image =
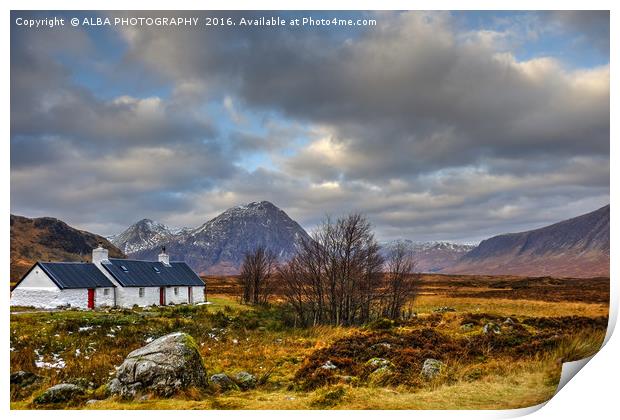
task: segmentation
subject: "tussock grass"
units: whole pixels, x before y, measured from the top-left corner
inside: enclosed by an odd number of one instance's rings
[[[209,375],[222,372],[232,375],[243,369],[259,377],[258,389],[245,392],[231,391],[220,394],[191,390],[174,398],[126,402],[113,397],[76,408],[95,409],[479,409],[517,408],[541,403],[551,397],[558,383],[562,361],[576,360],[594,354],[600,347],[606,331],[597,323],[561,318],[529,323],[520,322],[532,317],[562,317],[578,314],[593,318],[608,315],[604,305],[567,302],[547,302],[422,296],[413,304],[419,316],[385,329],[361,326],[348,328],[321,326],[306,329],[292,328],[288,312],[279,306],[251,307],[239,304],[235,297],[209,296],[212,305],[117,310],[40,312],[25,311],[11,315],[11,371],[26,370],[44,377],[26,395],[12,396],[11,408],[16,409],[33,408],[31,399],[49,386],[63,382],[79,383],[89,389],[89,398],[103,398],[101,389],[130,351],[142,346],[149,340],[174,331],[184,331],[194,337]],[[481,340],[481,329],[486,321],[500,322],[509,316],[518,322],[517,335],[505,333],[485,343],[484,351],[474,357],[460,355],[436,354],[447,363],[440,375],[431,381],[419,381],[417,367],[410,372],[416,380],[395,382],[380,387],[366,382],[365,373],[351,382],[339,381],[310,389],[301,387],[296,375],[315,353],[326,352],[339,340],[377,334],[395,339],[425,328],[430,328],[455,343]],[[517,347],[525,345],[524,352],[517,355],[499,349],[501,345]],[[38,367],[36,363],[56,363],[59,359],[66,363],[63,369]],[[433,309],[442,306],[453,306],[457,312],[434,313]],[[462,330],[461,325],[472,322],[475,326],[469,330]]]

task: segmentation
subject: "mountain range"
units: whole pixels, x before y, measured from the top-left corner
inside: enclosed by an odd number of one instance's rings
[[[386,257],[390,250],[398,244],[403,244],[411,253],[412,257],[416,264],[416,271],[428,273],[438,272],[454,264],[466,254],[475,248],[477,245],[467,244],[461,244],[441,241],[417,242],[407,239],[379,243]]]
[[[77,261],[89,259],[92,248],[101,243],[110,250],[110,256],[155,260],[163,245],[173,260],[184,260],[199,274],[237,274],[246,253],[261,245],[274,252],[282,262],[294,255],[303,241],[310,239],[306,231],[283,211],[267,200],[233,207],[198,227],[175,229],[149,219],[140,220],[119,234],[106,238],[73,228],[58,219],[48,218],[31,219],[11,214],[11,278],[16,280],[35,260]],[[609,232],[609,205],[598,210],[542,228],[524,232],[499,235],[483,241],[478,246],[445,242],[418,242],[402,240],[381,243],[384,254],[397,243],[404,242],[412,252],[419,271],[455,274],[505,274],[529,276],[559,276],[582,277],[609,276],[610,245]]]
[[[608,205],[592,212],[541,228],[524,232],[499,235],[483,241],[475,248],[466,254],[455,264],[442,270],[443,273],[462,274],[509,274],[529,276],[559,276],[582,277],[609,276],[610,264],[610,206]]]
[[[283,211],[268,201],[261,201],[233,207],[225,211],[216,217],[195,228],[185,228],[175,231],[160,223],[147,219],[139,221],[120,234],[110,238],[112,242],[127,253],[130,257],[140,259],[156,259],[163,245],[172,259],[184,260],[196,271],[202,274],[237,274],[245,254],[259,246],[263,246],[275,253],[279,260],[284,261],[293,256],[303,241],[309,239],[307,232]]]

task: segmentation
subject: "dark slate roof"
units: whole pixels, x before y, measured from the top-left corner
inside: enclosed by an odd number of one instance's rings
[[[169,266],[160,262],[120,259],[109,259],[108,262],[102,263],[103,267],[124,287],[147,287],[180,286],[204,286],[204,282],[200,278],[185,262],[171,262]]]
[[[109,287],[116,287],[93,263],[66,262],[37,262],[41,268],[52,280],[60,289],[86,288]]]

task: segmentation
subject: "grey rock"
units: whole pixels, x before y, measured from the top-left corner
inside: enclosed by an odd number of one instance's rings
[[[461,325],[460,329],[463,331],[471,331],[473,329],[474,325],[473,323],[468,323]]]
[[[235,375],[235,381],[239,388],[243,390],[247,390],[256,387],[257,381],[255,376],[245,371],[241,371]]]
[[[483,333],[486,334],[492,333],[495,334],[501,334],[501,330],[500,326],[492,322],[488,322],[490,323],[485,324],[482,330]]]
[[[337,366],[331,362],[329,359],[328,361],[324,363],[321,367],[323,369],[330,370],[337,369]]]
[[[515,323],[509,316],[503,323],[503,324],[510,325],[514,325]]]
[[[439,307],[434,309],[433,312],[440,313],[452,312],[456,312],[456,309],[452,307],[446,306],[442,307]]]
[[[111,393],[118,394],[124,398],[132,398],[143,392],[150,392],[159,396],[168,397],[182,390],[192,387],[204,387],[207,382],[205,369],[197,347],[192,337],[184,333],[177,332],[158,338],[145,346],[131,352],[118,369],[115,378],[107,384]]]
[[[393,376],[393,371],[391,363],[389,365],[385,365],[374,370],[368,377],[368,382],[372,385],[386,385]]]
[[[389,368],[393,367],[393,365],[389,360],[382,358],[372,358],[366,362],[366,365],[370,366],[373,370],[384,368]]]
[[[68,402],[72,401],[77,397],[83,396],[86,393],[82,387],[72,384],[63,383],[51,387],[33,400],[37,404],[48,404]]]
[[[429,358],[424,361],[423,366],[421,370],[421,375],[427,379],[432,379],[436,377],[441,371],[444,366],[444,363],[440,361],[435,359]]]
[[[39,380],[40,376],[30,372],[22,371],[18,371],[11,374],[10,377],[10,385],[13,386],[26,387],[33,384]]]
[[[210,382],[217,386],[221,391],[225,391],[231,389],[237,388],[237,387],[233,380],[229,376],[224,373],[218,373],[220,374],[215,374],[210,377]]]

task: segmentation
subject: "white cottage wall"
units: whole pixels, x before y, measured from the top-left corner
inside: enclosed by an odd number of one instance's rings
[[[19,286],[12,292],[10,306],[29,306],[37,308],[50,309],[65,306],[69,306],[73,308],[87,308],[88,304],[88,293],[87,289],[75,289],[43,288],[20,288]]]
[[[131,307],[134,305],[142,306],[159,305],[159,287],[144,287],[144,297],[139,297],[139,287],[124,287],[117,291],[117,305],[124,307]]]
[[[23,279],[11,293],[10,306],[30,306],[40,308],[53,308],[59,306],[58,301],[60,290],[56,285],[39,266],[35,266]]]
[[[115,305],[115,297],[114,299],[115,288],[109,287],[111,288],[99,288],[95,289],[95,307],[111,307]],[[106,295],[105,289],[109,293]]]
[[[177,286],[176,288],[178,292],[177,294],[174,293],[175,287],[168,287],[166,290],[166,304],[179,304],[188,303],[188,290],[187,286]]]
[[[193,302],[191,303],[197,303],[204,302],[205,300],[205,287],[203,286],[193,286],[192,288],[192,292]]]

